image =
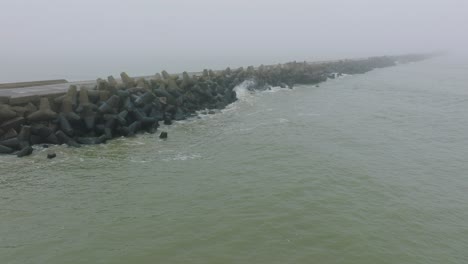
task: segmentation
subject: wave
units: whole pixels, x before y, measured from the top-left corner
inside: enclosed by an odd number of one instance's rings
[[[245,80],[245,81],[238,85],[233,89],[236,93],[236,96],[239,101],[245,101],[252,97],[253,93],[254,95],[253,89],[256,85],[255,81],[251,80]]]

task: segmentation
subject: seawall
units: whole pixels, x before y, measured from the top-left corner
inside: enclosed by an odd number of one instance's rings
[[[174,121],[181,120],[194,115],[196,111],[206,109],[220,109],[237,100],[234,88],[246,80],[252,80],[253,85],[249,89],[261,90],[273,86],[290,88],[298,84],[316,84],[341,74],[361,74],[376,68],[389,67],[397,64],[422,60],[431,56],[417,53],[412,55],[374,57],[363,59],[333,61],[316,63],[296,62],[274,65],[233,69],[228,68],[221,71],[205,70],[199,73],[185,73],[172,75],[164,71],[153,76],[136,78],[129,77],[126,73],[121,73],[119,81],[110,75],[106,80],[100,79],[93,81],[64,84],[47,85],[39,89],[30,89],[18,94],[8,89],[0,91],[0,154],[12,154],[22,157],[31,154],[33,150],[32,146],[38,144],[66,144],[73,147],[84,145],[104,143],[114,137],[133,136],[141,132],[156,133],[160,122],[169,125]]]

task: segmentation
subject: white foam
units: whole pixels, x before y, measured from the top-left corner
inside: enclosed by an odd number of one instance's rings
[[[245,81],[238,85],[233,89],[236,93],[236,96],[239,101],[243,101],[247,100],[252,97],[253,93],[249,88],[254,86],[255,84],[256,83],[252,80],[245,80]]]
[[[289,90],[289,89],[278,87],[270,87],[269,89],[264,92],[273,93],[274,93],[284,90]]]
[[[165,161],[183,161],[195,159],[201,158],[201,155],[197,154],[183,154],[179,153],[174,157],[170,158],[166,158],[162,160]]]

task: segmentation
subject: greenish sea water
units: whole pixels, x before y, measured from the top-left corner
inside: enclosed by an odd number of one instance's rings
[[[37,148],[32,156],[23,159],[7,156],[0,156],[0,264],[48,263],[354,263],[358,264],[393,263],[429,264],[468,263],[468,69],[468,61],[437,58],[428,61],[375,70],[363,75],[347,76],[315,86],[298,86],[291,90],[274,90],[252,94],[238,88],[240,100],[219,113],[200,117],[159,129],[169,131],[169,140],[163,141],[155,135],[144,134],[134,138],[116,139],[104,145],[75,149],[62,146],[51,147],[58,157],[52,160],[46,160],[47,149]]]

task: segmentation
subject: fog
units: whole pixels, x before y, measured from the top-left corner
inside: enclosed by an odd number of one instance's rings
[[[148,75],[164,69],[174,72],[186,70],[193,71],[205,68],[221,68],[275,63],[296,60],[318,60],[419,52],[445,51],[464,52],[468,44],[468,0],[290,0],[286,1],[264,0],[131,0],[0,0],[0,82],[61,78],[72,80],[93,79],[126,71],[132,75]]]

